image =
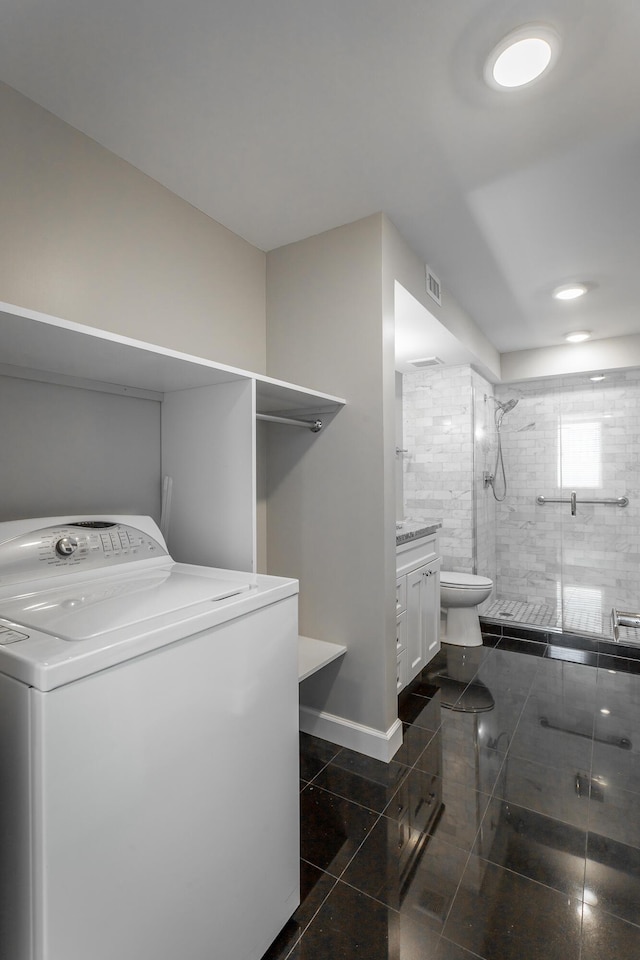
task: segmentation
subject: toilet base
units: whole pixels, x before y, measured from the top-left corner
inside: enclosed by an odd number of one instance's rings
[[[447,608],[446,627],[446,635],[442,638],[444,642],[453,645],[469,647],[474,646],[481,646],[483,642],[480,626],[477,606],[471,607],[451,607]]]

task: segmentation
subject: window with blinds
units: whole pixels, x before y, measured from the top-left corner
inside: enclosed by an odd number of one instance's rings
[[[570,421],[559,424],[558,461],[558,486],[566,488],[585,488],[592,489],[602,487],[602,450],[601,421]]]

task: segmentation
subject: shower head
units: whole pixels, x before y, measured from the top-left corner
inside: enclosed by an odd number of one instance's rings
[[[489,399],[493,400],[493,401],[503,414],[511,411],[517,404],[519,402],[517,398],[512,398],[504,402],[500,401],[496,397],[490,396],[485,395],[485,400]]]

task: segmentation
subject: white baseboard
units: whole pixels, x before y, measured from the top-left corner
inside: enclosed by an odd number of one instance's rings
[[[371,728],[323,711],[319,711],[300,705],[300,730],[304,732],[385,762],[389,762],[402,744],[402,723],[397,719],[386,732]]]

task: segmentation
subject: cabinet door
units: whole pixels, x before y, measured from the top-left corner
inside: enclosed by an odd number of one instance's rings
[[[438,559],[428,564],[425,569],[426,574],[424,578],[425,583],[423,597],[424,640],[425,664],[429,663],[440,649],[440,560]]]
[[[440,561],[437,559],[407,574],[407,617],[406,642],[408,681],[412,680],[427,663],[433,658],[440,648],[439,631],[440,607],[440,579],[439,575]]]
[[[425,665],[426,637],[425,599],[426,583],[426,565],[408,574],[406,578],[407,584],[406,646],[408,681],[412,680]]]

